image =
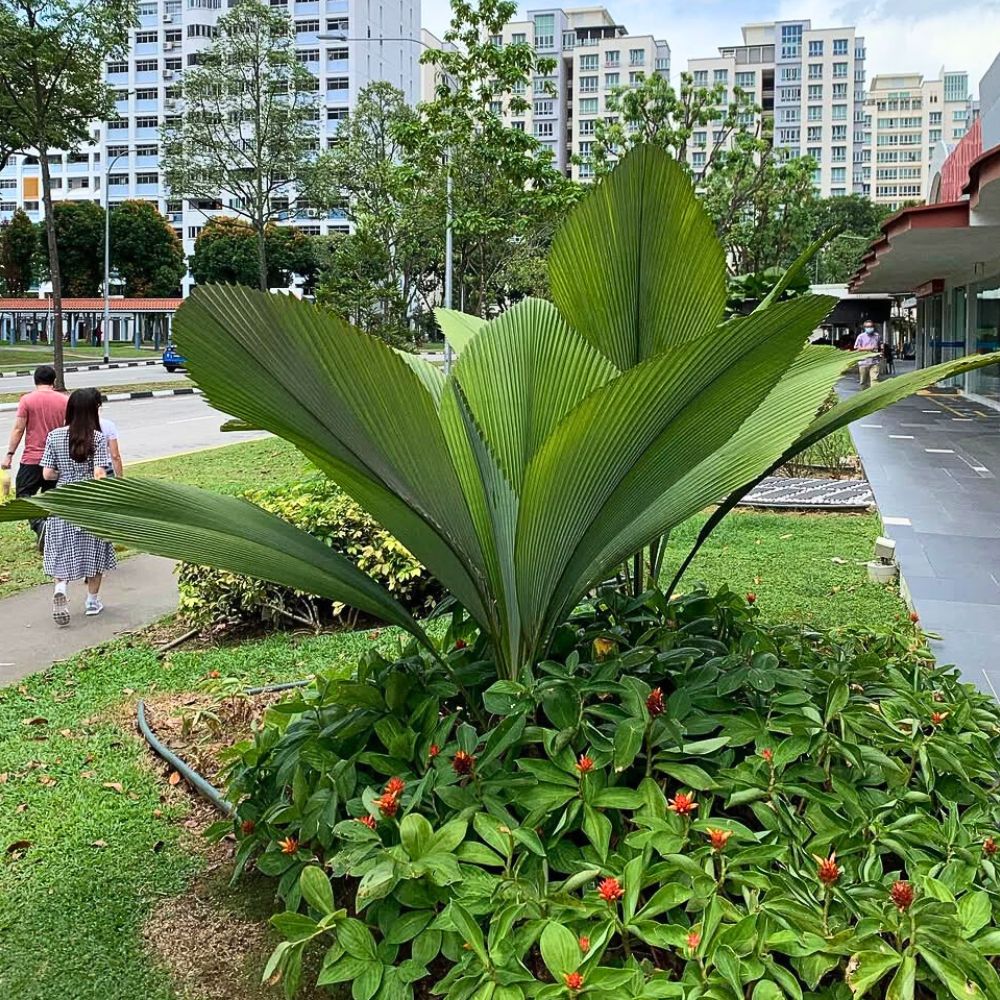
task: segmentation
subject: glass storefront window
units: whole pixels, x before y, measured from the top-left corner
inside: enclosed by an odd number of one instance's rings
[[[1000,276],[975,286],[973,342],[969,345],[971,353],[984,354],[1000,349]],[[1000,404],[1000,365],[992,365],[970,372],[966,377],[966,392]]]
[[[967,290],[965,286],[953,288],[949,293],[948,306],[945,327],[947,331],[942,342],[941,361],[947,361],[964,356],[967,352],[966,346],[967,328]],[[944,380],[942,384],[960,389],[964,388],[965,375]]]
[[[938,294],[918,300],[918,340],[917,365],[922,368],[938,364],[942,359],[943,296]]]

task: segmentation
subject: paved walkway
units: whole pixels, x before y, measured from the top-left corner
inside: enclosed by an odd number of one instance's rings
[[[51,585],[41,585],[11,596],[0,601],[0,686],[11,684],[29,674],[48,668],[52,663],[72,656],[86,649],[108,641],[125,632],[143,627],[176,609],[178,596],[172,561],[145,555],[138,555],[122,560],[117,570],[108,575],[101,592],[107,607],[100,616],[87,618],[83,614],[85,589],[82,583],[72,584],[70,590],[71,625],[57,629],[51,618]]]
[[[887,535],[896,541],[903,586],[925,629],[942,634],[942,641],[932,643],[940,663],[957,665],[968,680],[996,696],[1000,690],[1000,430],[1000,412],[957,395],[933,392],[912,397],[856,423],[850,427],[865,470],[873,487]]]

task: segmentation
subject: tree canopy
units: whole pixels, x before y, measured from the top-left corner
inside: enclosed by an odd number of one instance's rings
[[[35,259],[37,251],[37,239],[35,227],[23,210],[19,208],[14,213],[11,219],[0,225],[0,274],[4,291],[11,296],[24,296],[34,282],[36,272]]]
[[[165,296],[177,293],[186,270],[185,257],[181,241],[172,227],[151,201],[128,200],[111,209],[110,226],[111,263],[124,285],[124,294],[128,296]]]

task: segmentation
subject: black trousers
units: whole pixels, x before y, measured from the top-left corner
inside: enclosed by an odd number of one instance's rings
[[[20,498],[29,498],[40,492],[44,493],[57,485],[56,481],[44,480],[42,464],[26,464],[22,463],[19,467],[15,483],[15,497]],[[32,529],[38,534],[44,520],[37,519],[30,522]]]

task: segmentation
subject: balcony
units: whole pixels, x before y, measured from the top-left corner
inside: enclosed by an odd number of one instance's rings
[[[135,105],[135,110],[138,112],[154,113],[159,110],[159,101],[156,99],[145,99],[143,100],[136,100]]]
[[[328,74],[346,74],[349,70],[349,59],[327,59],[326,70]]]
[[[158,70],[148,70],[144,71],[137,71],[135,74],[135,83],[139,84],[144,83],[152,84],[159,82],[159,74]]]
[[[316,31],[307,31],[297,32],[295,36],[295,41],[296,45],[319,45],[319,30]]]
[[[145,155],[135,157],[135,167],[138,169],[156,169],[159,165],[159,155]]]
[[[160,185],[157,183],[141,183],[143,184],[136,184],[135,193],[140,196],[158,196],[160,193]]]
[[[156,56],[159,52],[159,46],[158,42],[145,42],[132,45],[130,52],[136,56]]]
[[[90,172],[90,164],[87,162],[72,162],[72,161],[67,164],[66,168],[67,172],[75,174],[88,173]],[[50,165],[50,170],[55,170],[55,164]]]
[[[154,140],[159,138],[159,131],[158,127],[137,127],[134,131],[134,135],[137,140]]]
[[[349,9],[349,0],[326,0],[326,5],[325,9],[327,13],[348,13]]]
[[[320,3],[316,0],[299,0],[295,4],[294,9],[296,16],[307,15],[318,15],[320,12]]]

